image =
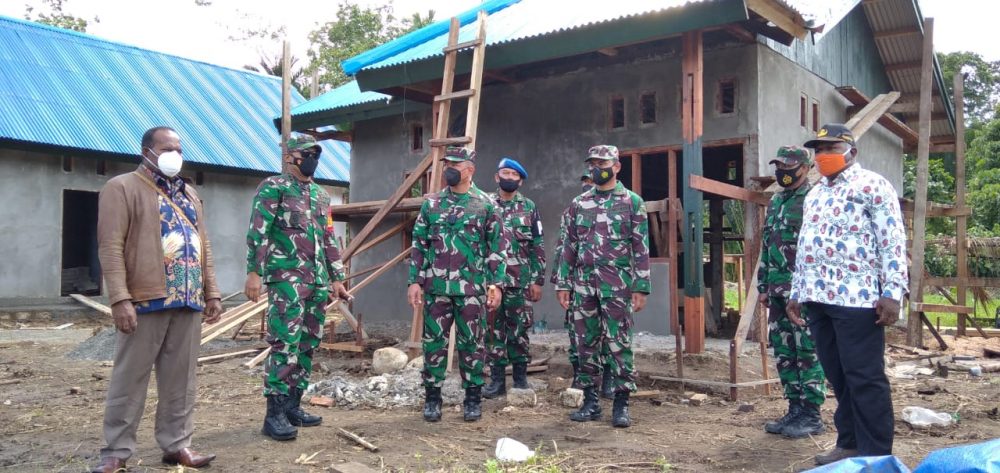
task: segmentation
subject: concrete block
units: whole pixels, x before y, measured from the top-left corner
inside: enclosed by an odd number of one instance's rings
[[[309,400],[309,404],[311,405],[323,407],[332,407],[335,403],[334,399],[326,396],[314,396]]]
[[[522,389],[512,388],[514,389],[509,389],[506,396],[509,406],[518,407],[534,407],[537,403],[537,397],[535,391],[531,389]]]
[[[688,398],[690,405],[695,406],[699,406],[708,400],[708,395],[701,393],[692,395],[689,399]]]
[[[560,394],[561,403],[564,407],[577,408],[582,406],[584,396],[582,390],[574,388],[568,388]]]

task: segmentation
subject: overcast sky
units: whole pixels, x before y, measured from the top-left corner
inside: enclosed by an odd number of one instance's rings
[[[258,62],[261,52],[277,55],[281,47],[279,43],[255,41],[234,42],[226,39],[242,27],[251,28],[261,25],[285,26],[295,56],[304,58],[308,46],[307,35],[318,24],[335,18],[337,0],[212,0],[211,6],[197,6],[193,0],[64,0],[68,13],[90,19],[98,16],[101,22],[89,24],[88,32],[108,39],[181,56],[237,68]],[[990,40],[1000,8],[1000,3],[992,0],[919,0],[924,14],[935,18],[935,34],[936,50],[940,52],[971,50],[979,53],[989,60],[1000,60],[1000,41]],[[394,0],[394,9],[397,16],[404,17],[416,12],[436,11],[436,18],[444,19],[478,4],[479,0]],[[41,4],[41,0],[0,0],[0,15],[24,18],[25,3],[35,5]],[[605,0],[544,0],[549,1],[564,1],[578,9],[584,2]],[[389,0],[356,0],[361,5],[380,5]]]

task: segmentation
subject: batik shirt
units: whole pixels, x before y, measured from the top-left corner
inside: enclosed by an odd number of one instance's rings
[[[329,215],[330,195],[315,182],[302,182],[287,174],[267,178],[259,186],[254,201],[247,238],[247,273],[255,272],[260,275],[265,283],[289,282],[320,286],[325,286],[334,281],[342,281],[345,277],[344,267]]]
[[[165,310],[187,308],[199,312],[204,310],[205,302],[204,297],[202,255],[202,245],[197,227],[197,211],[185,191],[185,182],[179,178],[168,179],[142,165],[139,172],[154,182],[161,192],[158,196],[162,246],[163,250],[166,279],[166,298],[136,302],[136,313],[148,313]],[[183,211],[183,216],[177,213],[176,209]]]
[[[505,288],[528,288],[531,284],[544,285],[545,266],[546,258],[544,248],[542,225],[538,211],[533,201],[517,192],[510,201],[503,200],[497,192],[490,195],[495,201],[501,214],[508,240]]]
[[[502,219],[494,201],[474,185],[465,194],[457,194],[446,188],[437,194],[431,196],[423,203],[415,223],[412,236],[411,260],[407,284],[420,284],[427,294],[450,296],[475,296],[484,294],[489,284],[503,288],[506,271],[506,240]]]
[[[557,290],[569,291],[580,285],[597,290],[600,297],[618,297],[629,292],[650,293],[650,278],[648,227],[648,218],[643,199],[619,183],[610,191],[592,189],[575,198],[568,209],[566,235],[561,245],[562,251],[556,277]]]
[[[873,307],[880,297],[901,301],[908,288],[908,268],[906,250],[906,237],[897,194],[891,184],[881,176],[855,164],[845,170],[831,182],[825,178],[810,190],[805,200],[803,224],[799,234],[795,273],[793,277],[791,299],[803,302],[816,302],[847,307]]]

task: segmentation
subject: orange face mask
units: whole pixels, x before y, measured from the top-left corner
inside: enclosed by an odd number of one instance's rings
[[[827,177],[835,174],[841,171],[847,167],[847,161],[850,150],[843,153],[829,152],[816,155],[815,159],[819,173]]]

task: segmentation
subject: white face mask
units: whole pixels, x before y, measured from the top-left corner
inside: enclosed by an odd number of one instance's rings
[[[183,158],[181,153],[176,151],[167,151],[157,156],[158,158],[158,163],[157,167],[161,173],[168,177],[175,177],[180,172],[183,165]],[[156,154],[150,148],[150,153]]]

